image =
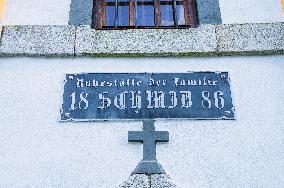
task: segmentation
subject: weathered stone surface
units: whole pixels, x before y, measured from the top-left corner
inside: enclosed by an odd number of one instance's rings
[[[92,18],[93,0],[71,0],[71,2],[69,14],[69,25],[73,25],[77,26],[82,25],[87,25],[91,26]]]
[[[127,180],[117,187],[118,188],[181,188],[174,184],[168,175],[164,174],[147,175],[143,174],[132,174]]]
[[[219,4],[219,0],[196,0],[198,16],[198,20],[199,24],[221,24],[222,22],[220,9]]]
[[[117,187],[118,188],[150,188],[150,179],[149,179],[150,177],[144,174],[133,174],[135,175],[131,175],[127,180]]]
[[[169,176],[165,174],[154,174],[156,175],[151,175],[151,188],[180,188],[174,183],[173,183]]]
[[[218,42],[218,51],[230,54],[230,55],[234,55],[234,53],[241,54],[253,54],[264,53],[262,54],[271,53],[283,53],[284,49],[284,23],[271,23],[269,24],[244,24],[222,25],[218,25],[216,29]]]
[[[149,55],[158,55],[163,56],[179,54],[187,54],[210,53],[215,51],[217,46],[216,40],[215,29],[215,25],[202,25],[197,28],[185,29],[154,29],[108,30],[94,30],[84,27],[78,27],[76,35],[76,55],[96,55],[100,56],[107,55],[138,55],[142,56]]]
[[[197,28],[183,29],[140,29],[118,30],[95,30],[88,27],[58,26],[4,26],[1,37],[0,56],[83,56],[87,55],[98,56],[168,56],[195,55],[199,56],[212,55],[247,55],[270,54],[284,54],[284,23],[270,23],[268,24],[244,24],[222,25],[202,25]]]
[[[31,56],[59,56],[74,55],[75,31],[75,27],[69,26],[5,26],[3,29],[3,35],[1,39],[0,52],[1,55],[14,56],[22,55]]]

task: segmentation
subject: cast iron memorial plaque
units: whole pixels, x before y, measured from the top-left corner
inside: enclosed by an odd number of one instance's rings
[[[230,81],[228,72],[189,72],[187,73],[95,73],[67,74],[64,87],[63,102],[61,116],[61,121],[73,121],[111,120],[128,119],[138,120],[151,119],[233,119],[235,118],[230,89]]]

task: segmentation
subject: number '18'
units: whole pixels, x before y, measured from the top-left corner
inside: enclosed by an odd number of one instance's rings
[[[74,92],[70,95],[71,101],[71,105],[70,110],[76,110],[78,107],[80,110],[85,109],[83,110],[87,109],[89,104],[87,99],[88,95],[86,92],[84,92],[80,93],[80,100],[78,104],[78,106],[76,106],[76,92]]]

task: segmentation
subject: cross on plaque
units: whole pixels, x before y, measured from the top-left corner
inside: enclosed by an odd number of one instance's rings
[[[141,162],[140,162],[132,173],[135,174],[160,174],[165,173],[165,172],[161,164],[159,164],[156,158],[156,143],[159,142],[168,142],[169,140],[169,132],[167,131],[155,131],[154,122],[154,120],[143,120],[143,131],[129,131],[128,134],[128,141],[131,142],[139,142],[143,143],[143,158]]]

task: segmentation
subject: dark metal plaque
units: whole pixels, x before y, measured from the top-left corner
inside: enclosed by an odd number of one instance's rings
[[[228,72],[190,72],[188,73],[94,73],[72,74],[67,74],[64,87],[63,102],[61,113],[61,121],[73,120],[78,121],[107,120],[130,119],[138,120],[147,119],[206,119],[235,119],[230,88],[230,82]]]

